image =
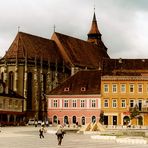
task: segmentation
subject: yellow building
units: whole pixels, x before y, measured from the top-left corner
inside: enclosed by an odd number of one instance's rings
[[[129,124],[136,125],[148,125],[148,76],[102,76],[101,79],[101,94],[102,96],[101,107],[104,113],[104,124],[107,125],[125,125]],[[135,108],[138,114],[132,119],[131,120],[131,115],[132,113]]]

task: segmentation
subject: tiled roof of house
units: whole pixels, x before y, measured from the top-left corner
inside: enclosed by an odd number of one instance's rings
[[[28,59],[34,59],[36,57],[37,59],[42,57],[44,61],[45,60],[50,60],[51,62],[56,60],[61,59],[58,48],[55,42],[51,40],[36,36],[21,32],[18,32],[18,33],[15,39],[9,49],[5,55],[6,58],[8,59],[12,59],[17,57],[18,58],[24,58],[26,55]]]
[[[141,73],[143,73],[148,72],[148,59],[104,59],[102,63],[101,62],[102,71],[104,74],[115,75],[141,75]]]
[[[56,42],[65,61],[67,63],[71,66],[81,66],[93,68],[99,67],[100,61],[103,57],[108,58],[110,57],[108,55],[104,48],[102,48],[94,44],[72,37],[59,33],[57,33],[55,32],[52,37],[52,39]]]
[[[61,84],[57,87],[51,91],[49,95],[81,95],[88,94],[86,95],[93,94],[100,94],[100,90],[101,76],[100,72],[98,70],[94,70],[93,72],[93,70],[89,71],[87,70],[83,70],[85,71],[81,71],[77,72],[77,73],[66,80]]]

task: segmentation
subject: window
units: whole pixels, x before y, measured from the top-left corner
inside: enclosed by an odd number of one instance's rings
[[[96,107],[96,100],[91,100],[91,107]]]
[[[12,90],[13,90],[14,78],[14,74],[11,70],[9,73],[9,89]]]
[[[65,91],[69,91],[69,87],[65,87],[64,90]]]
[[[125,93],[126,91],[126,85],[125,84],[121,84],[121,93]]]
[[[3,107],[3,100],[0,100],[0,109],[4,108]]]
[[[68,100],[64,100],[64,107],[68,107]]]
[[[130,100],[130,107],[134,107],[134,100]]]
[[[134,84],[130,84],[129,87],[130,90],[129,90],[132,94],[134,91]]]
[[[113,84],[112,87],[112,92],[115,93],[117,92],[117,84]]]
[[[9,109],[12,108],[12,100],[10,98],[9,103]]]
[[[143,91],[143,85],[142,84],[138,84],[138,93],[142,93]]]
[[[127,100],[123,99],[121,101],[121,107],[124,108],[126,107],[126,101]]]
[[[107,107],[105,108],[109,107],[108,99],[105,99],[104,102],[104,107]]]
[[[118,100],[114,99],[112,101],[112,107],[115,108],[117,107],[117,101]]]
[[[77,107],[77,100],[72,100],[72,107]]]
[[[86,87],[81,87],[81,91],[86,91]]]
[[[147,83],[146,88],[147,94],[148,92],[148,85]]]
[[[15,100],[15,109],[19,108],[18,107],[18,100]]]
[[[58,102],[59,101],[55,100],[53,102],[53,107],[57,107],[58,106]]]
[[[104,92],[107,93],[109,92],[109,85],[108,84],[104,84]]]
[[[81,107],[85,107],[85,100],[81,100]]]

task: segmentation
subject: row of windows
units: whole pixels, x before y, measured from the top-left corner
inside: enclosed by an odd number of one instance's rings
[[[143,99],[139,99],[138,101],[134,99],[129,99],[129,101],[128,103],[126,99],[121,99],[121,101],[119,105],[119,107],[124,108],[129,107],[133,107],[131,108],[135,107],[136,103],[139,107],[145,106],[143,105],[147,106],[148,105],[148,101],[146,99],[144,103]],[[112,99],[111,101],[108,99],[104,99],[104,107],[107,108],[108,108],[110,103],[112,104],[112,108],[117,108],[118,106],[117,102],[118,104],[117,99]]]
[[[22,105],[20,101],[16,100],[12,100],[10,99],[9,101],[4,99],[0,101],[0,109],[21,109]]]
[[[126,89],[127,85],[125,84],[120,84],[120,92],[122,93],[126,93]],[[129,87],[129,91],[130,93],[134,93],[135,89],[135,86],[136,84],[129,84],[128,87]],[[143,84],[137,84],[137,92],[140,93],[144,92],[143,91]],[[119,85],[115,84],[112,84],[112,91],[113,93],[117,93],[118,91],[118,87],[117,86]],[[109,84],[104,84],[104,92],[107,93],[109,92]],[[148,93],[148,84],[146,90]]]
[[[80,100],[80,107],[83,107],[81,108],[86,107],[86,100]],[[72,100],[72,107],[74,108],[78,107],[78,105],[77,100]],[[68,108],[66,107],[69,107],[70,104],[68,103],[70,103],[69,100],[64,100],[64,105],[63,103],[64,107]],[[96,100],[91,100],[91,107],[95,108],[96,106]],[[58,107],[58,100],[53,100],[53,107]]]

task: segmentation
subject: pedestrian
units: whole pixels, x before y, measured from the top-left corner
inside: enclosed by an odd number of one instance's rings
[[[60,126],[56,133],[58,142],[58,145],[61,145],[62,141],[63,138],[65,133],[62,127],[63,126]]]
[[[35,121],[35,126],[36,128],[38,123],[36,119]]]
[[[47,131],[45,130],[44,126],[40,126],[42,127],[39,129],[39,136],[40,138],[44,138],[44,137],[43,133]]]

